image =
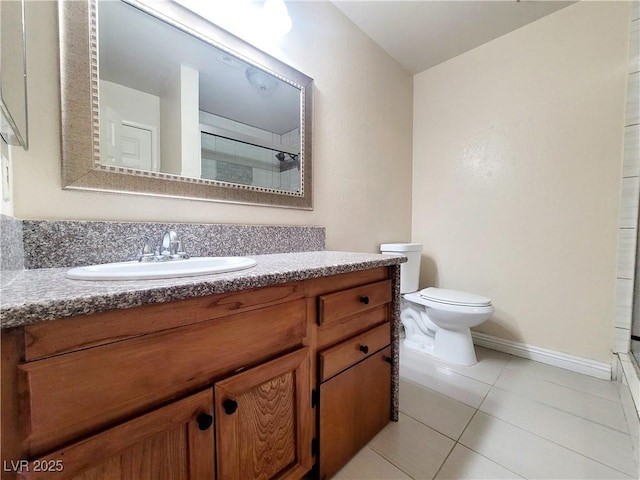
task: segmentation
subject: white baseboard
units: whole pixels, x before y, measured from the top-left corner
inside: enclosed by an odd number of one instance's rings
[[[547,349],[535,346],[524,344],[477,332],[472,332],[474,344],[521,357],[595,377],[600,379],[611,380],[612,376],[612,365],[607,363],[599,362],[589,359]]]

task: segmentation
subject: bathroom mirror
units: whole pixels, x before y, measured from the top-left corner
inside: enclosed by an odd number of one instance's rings
[[[26,51],[25,5],[23,1],[0,1],[0,134],[3,140],[10,145],[18,145],[28,149],[27,120]]]
[[[147,0],[61,1],[59,5],[61,71],[63,188],[108,191],[306,209],[312,209],[311,108],[312,79],[205,20],[175,2]]]

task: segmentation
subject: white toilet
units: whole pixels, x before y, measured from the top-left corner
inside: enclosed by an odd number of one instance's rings
[[[456,364],[469,366],[477,363],[470,328],[480,324],[489,318],[495,312],[489,298],[474,294],[453,290],[431,287],[418,291],[418,286],[422,245],[415,243],[389,243],[381,245],[380,249],[382,254],[400,254],[409,258],[406,263],[401,264],[401,319],[405,332],[404,344],[407,348],[429,354],[441,360]]]

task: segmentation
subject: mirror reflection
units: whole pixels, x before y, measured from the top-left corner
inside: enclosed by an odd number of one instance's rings
[[[301,89],[249,63],[121,1],[98,0],[100,164],[135,171],[156,172],[226,184],[239,185],[296,194],[302,190]]]
[[[0,135],[5,142],[11,145],[19,145],[28,148],[27,125],[26,58],[24,1],[0,1]]]

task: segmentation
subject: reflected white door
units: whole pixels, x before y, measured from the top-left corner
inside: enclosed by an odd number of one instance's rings
[[[121,146],[122,158],[122,165],[129,168],[151,171],[153,166],[152,161],[152,152],[153,132],[149,129],[142,127],[130,125],[123,123],[122,126]]]
[[[123,120],[117,111],[107,106],[105,114],[101,119],[101,160],[102,164],[149,171],[158,171],[157,153],[153,149],[157,133],[155,128]]]

